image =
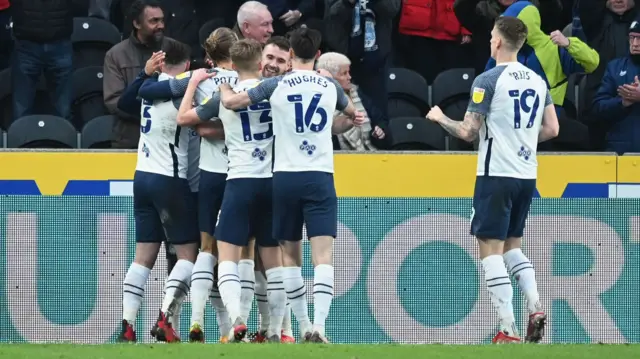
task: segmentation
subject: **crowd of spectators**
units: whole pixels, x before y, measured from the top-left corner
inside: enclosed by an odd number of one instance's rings
[[[127,149],[136,148],[139,135],[140,118],[118,110],[117,103],[124,90],[143,71],[146,61],[168,41],[176,40],[190,45],[192,52],[191,68],[210,66],[202,44],[212,31],[220,27],[232,28],[240,37],[252,38],[264,44],[274,36],[286,36],[287,32],[301,26],[316,28],[323,33],[323,54],[316,65],[332,74],[370,119],[370,125],[335,138],[335,148],[347,150],[403,149],[472,150],[474,145],[459,144],[423,119],[430,106],[438,105],[450,116],[462,119],[473,77],[496,64],[490,62],[489,41],[494,20],[502,14],[519,17],[529,26],[529,38],[518,59],[547,80],[560,120],[560,137],[540,147],[545,150],[640,152],[640,24],[634,0],[375,0],[264,0],[260,2],[235,0],[0,0],[0,71],[0,128],[7,132],[5,146],[52,145],[51,141],[34,137],[35,129],[27,124],[16,125],[23,119],[45,114],[65,119],[73,129],[83,135],[95,118],[108,119],[108,142],[104,138],[105,127],[96,126],[104,135],[91,142],[110,147]],[[101,86],[96,94],[89,90],[97,80]],[[86,35],[90,29],[100,29],[96,35]],[[40,116],[36,127],[42,128],[44,117]]]

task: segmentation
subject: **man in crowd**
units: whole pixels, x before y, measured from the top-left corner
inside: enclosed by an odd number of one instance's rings
[[[159,51],[165,42],[164,32],[164,15],[158,0],[137,0],[131,5],[130,14],[134,29],[129,37],[110,49],[105,56],[103,87],[105,105],[110,113],[116,116],[112,137],[112,148],[131,149],[136,148],[140,134],[140,117],[131,115],[119,110],[117,104],[120,97],[128,85],[133,82],[153,53]]]
[[[50,96],[57,115],[69,119],[71,115],[72,89],[70,80],[73,69],[73,55],[71,37],[73,30],[73,11],[72,0],[48,1],[23,0],[12,2],[10,7],[13,24],[14,47],[12,67],[13,111],[13,120],[34,113],[36,90],[41,75],[45,75]]]
[[[239,8],[237,16],[237,23],[235,29],[234,28],[240,39],[247,38],[255,40],[262,44],[266,43],[274,32],[273,27],[273,19],[267,6],[257,1],[247,1]]]

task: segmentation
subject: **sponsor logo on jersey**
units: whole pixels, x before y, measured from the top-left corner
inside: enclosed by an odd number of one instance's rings
[[[479,104],[483,101],[485,93],[485,89],[476,87],[473,90],[472,97],[472,101],[477,104]]]
[[[191,77],[191,71],[188,71],[177,75],[176,78],[177,80],[181,80],[186,78]]]

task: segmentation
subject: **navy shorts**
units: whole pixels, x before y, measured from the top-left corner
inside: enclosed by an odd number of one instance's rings
[[[207,233],[212,236],[214,235],[219,212],[222,204],[225,188],[227,175],[223,173],[215,173],[202,170],[201,169],[198,194],[198,219],[200,232]]]
[[[134,211],[136,231],[136,241],[143,243],[160,243],[166,238],[169,244],[178,245],[199,242],[199,234],[197,229],[196,204],[187,180],[151,173],[135,171],[133,188],[134,196]]]
[[[478,176],[476,180],[473,201],[473,208],[470,234],[480,239],[496,239],[503,240],[514,237],[522,237],[536,185],[536,179],[520,179],[504,177]]]
[[[320,236],[330,236],[335,238],[337,234],[337,197],[332,173],[312,171],[308,172],[274,172],[273,177],[273,237],[278,240],[294,241],[301,240],[303,223],[306,225],[308,238]]]
[[[215,234],[216,240],[239,246],[247,246],[250,237],[256,237],[256,245],[263,247],[275,247],[279,245],[278,241],[273,239],[272,232],[272,178],[238,178],[227,181],[224,197],[220,214],[220,219]]]

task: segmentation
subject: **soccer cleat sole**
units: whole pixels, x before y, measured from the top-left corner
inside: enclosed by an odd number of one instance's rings
[[[544,313],[535,318],[533,324],[533,332],[525,337],[525,342],[530,343],[539,343],[542,339],[544,335],[544,329],[546,325],[547,317]]]

